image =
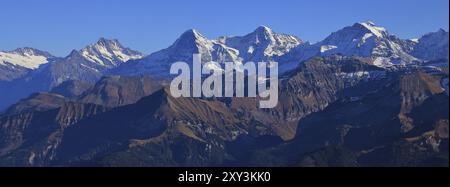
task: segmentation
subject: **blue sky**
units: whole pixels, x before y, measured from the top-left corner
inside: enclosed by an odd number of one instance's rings
[[[267,25],[277,32],[296,35],[305,40],[313,42],[319,41],[334,31],[357,22],[372,20],[378,25],[386,27],[391,33],[403,38],[415,38],[425,33],[437,30],[441,27],[448,31],[449,13],[449,0],[293,0],[224,0],[220,1],[202,0],[64,0],[0,0],[0,50],[10,50],[20,47],[28,46],[48,51],[58,56],[65,56],[73,49],[79,49],[98,40],[99,37],[116,38],[126,46],[148,54],[168,46],[184,31],[191,28],[195,28],[209,38],[213,38],[224,35],[243,35],[252,31],[259,25]]]

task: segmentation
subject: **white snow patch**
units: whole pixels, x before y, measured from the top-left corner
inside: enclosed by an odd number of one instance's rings
[[[344,72],[336,73],[336,75],[342,77],[340,78],[349,79],[362,79],[360,78],[376,80],[385,78],[386,72],[382,71],[357,71],[355,72]]]
[[[31,165],[35,164],[34,163],[34,159],[36,155],[34,152],[31,152],[31,153],[28,159],[28,163]]]
[[[254,52],[254,48],[255,47],[251,46],[249,47],[247,52],[251,54]]]
[[[374,36],[372,33],[367,33],[363,36],[362,41],[362,42],[366,42],[367,39]]]
[[[419,39],[417,38],[413,38],[415,39],[410,39],[410,41],[417,43],[419,43]]]
[[[366,28],[372,33],[376,36],[381,38],[382,36],[383,38],[383,33],[387,32],[386,31],[386,29],[382,27],[377,27],[373,22],[369,21],[368,22],[360,23],[362,25]]]
[[[377,66],[378,67],[389,67],[393,65],[391,62],[392,61],[388,58],[382,57],[378,57],[373,61],[373,65]]]
[[[98,58],[97,56],[90,54],[87,50],[83,50],[82,52],[82,56],[86,58],[88,60],[95,63],[98,63],[104,66],[105,65],[103,61]]]
[[[325,46],[321,46],[320,51],[322,53],[323,53],[329,50],[335,49],[338,47],[334,45],[323,45]]]
[[[114,50],[113,52],[115,56],[117,56],[122,62],[126,62],[132,59],[138,59],[143,57],[139,55],[127,55],[122,52],[123,51],[118,50]]]
[[[0,52],[0,65],[6,65],[6,63],[8,63],[30,69],[37,69],[39,66],[48,62],[47,58],[43,56],[38,56],[27,54],[23,55],[12,53]]]
[[[100,53],[100,55],[101,55],[105,58],[106,58],[111,61],[112,61],[112,56],[113,56],[104,46],[100,45],[95,45],[95,49],[96,47]]]

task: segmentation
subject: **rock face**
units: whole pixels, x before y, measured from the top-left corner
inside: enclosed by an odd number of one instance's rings
[[[29,69],[22,67],[16,67],[12,65],[4,66],[0,65],[0,81],[9,81],[22,77],[28,73],[29,71]]]
[[[67,99],[64,96],[56,94],[41,92],[43,93],[36,93],[27,98],[22,100],[8,108],[8,110],[2,115],[10,115],[17,114],[25,112],[30,112],[35,111],[37,112],[42,111],[46,111],[51,109],[55,109],[60,107],[65,103]]]
[[[449,61],[448,60],[449,58],[448,54],[449,48],[449,32],[442,29],[439,30],[439,31],[427,34],[421,37],[417,42],[412,53],[415,57],[428,61],[445,60]]]
[[[136,103],[140,99],[153,93],[158,90],[162,87],[160,83],[154,80],[147,76],[137,77],[111,76],[109,77],[105,77],[100,80],[91,88],[85,91],[84,93],[79,95],[79,101],[86,103],[92,103],[106,106],[111,107],[123,106],[124,105]]]
[[[86,91],[92,88],[95,85],[86,82],[74,80],[70,80],[62,83],[56,87],[49,92],[58,94],[68,98],[76,98],[78,97]]]
[[[19,114],[4,117],[0,120],[1,146],[0,152],[2,165],[35,166],[47,165],[55,156],[55,152],[61,142],[61,139],[66,128],[76,123],[82,119],[108,110],[103,107],[91,104],[84,104],[68,102],[56,109],[52,109],[45,111],[40,111],[24,112]]]
[[[295,139],[291,142],[272,150],[267,150],[267,154],[263,154],[256,163],[263,162],[271,162],[276,165],[280,160],[284,160],[286,165],[308,166],[448,166],[448,109],[447,105],[449,101],[439,84],[442,75],[428,75],[420,72],[411,74],[407,73],[394,74],[384,81],[377,83],[371,83],[372,90],[378,90],[360,93],[357,99],[342,100],[334,103],[322,111],[310,115],[300,120]],[[277,157],[280,155],[288,155],[285,157]]]

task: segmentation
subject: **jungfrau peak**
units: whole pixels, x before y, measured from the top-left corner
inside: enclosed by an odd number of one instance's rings
[[[337,54],[349,56],[372,57],[374,66],[386,67],[394,65],[402,65],[413,64],[419,61],[418,59],[409,54],[405,51],[408,47],[404,41],[389,33],[384,27],[377,26],[374,22],[370,21],[366,22],[358,23],[346,27],[333,33],[323,40],[315,44],[309,45],[310,44],[301,45],[294,50],[293,50],[291,54],[286,55],[286,58],[291,60],[294,59],[300,62],[315,56],[328,56]]]
[[[354,25],[358,26],[360,25],[367,29],[373,34],[377,37],[381,38],[382,37],[387,37],[389,36],[385,28],[384,27],[380,27],[376,26],[374,22],[370,21],[365,21],[367,22],[357,23]]]
[[[402,50],[401,44],[396,42],[398,40],[395,36],[391,36],[385,28],[377,26],[369,20],[368,22],[356,23],[352,26],[344,28],[334,33],[318,44],[321,48],[321,54],[326,56],[333,54],[342,54],[347,56],[378,57],[387,58],[399,63],[408,63],[413,62],[414,58]]]

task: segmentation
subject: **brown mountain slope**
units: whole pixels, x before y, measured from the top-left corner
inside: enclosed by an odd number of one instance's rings
[[[161,88],[161,86],[159,82],[153,80],[147,76],[139,77],[114,76],[104,77],[99,81],[90,89],[87,90],[77,98],[81,102],[98,104],[110,107],[115,107],[130,104],[137,102],[141,98],[150,95],[157,90]]]

